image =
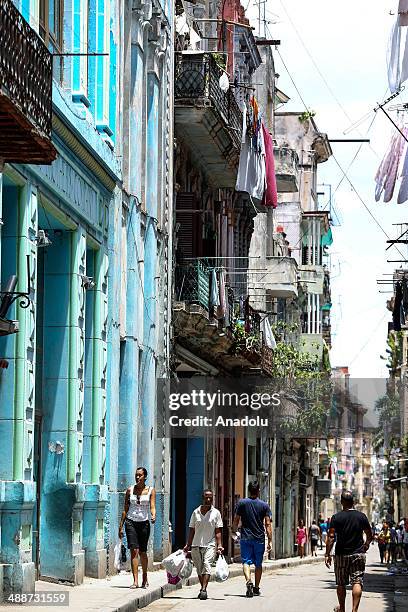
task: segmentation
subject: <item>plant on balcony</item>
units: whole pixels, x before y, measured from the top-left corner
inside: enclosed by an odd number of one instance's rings
[[[259,345],[260,339],[258,334],[252,333],[248,333],[245,331],[244,322],[237,321],[233,324],[232,329],[233,343],[230,350],[231,354],[235,355],[247,351],[259,350]]]
[[[225,54],[221,53],[214,52],[211,54],[217,65],[224,71],[226,71],[226,63],[227,57]]]
[[[326,372],[322,370],[319,358],[315,355],[306,351],[301,351],[294,343],[284,340],[287,335],[298,330],[298,325],[279,322],[273,327],[274,334],[277,341],[277,345],[273,352],[272,375],[278,382],[283,397],[288,399],[291,405],[296,407],[295,413],[286,416],[282,424],[282,433],[300,436],[316,435],[320,432],[325,433],[327,421],[332,403],[332,391],[330,379]]]
[[[306,123],[310,119],[316,116],[316,112],[312,110],[309,111],[306,111],[300,114],[298,118],[300,123]]]

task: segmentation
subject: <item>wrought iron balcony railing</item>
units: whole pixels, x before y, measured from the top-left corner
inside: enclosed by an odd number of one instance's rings
[[[175,86],[175,93],[176,103],[191,102],[199,103],[201,100],[203,106],[213,106],[220,115],[225,123],[230,129],[233,140],[239,146],[242,129],[242,114],[231,87],[224,93],[219,84],[220,78],[223,74],[223,70],[219,67],[211,53],[204,53],[190,54],[176,53]]]
[[[198,304],[207,310],[209,309],[210,287],[210,270],[204,263],[198,261],[189,265],[176,267],[175,286],[176,299],[179,301]]]
[[[51,142],[52,100],[52,56],[39,36],[24,19],[11,0],[0,0],[0,157],[7,161],[39,163],[49,163],[56,157],[56,152]]]

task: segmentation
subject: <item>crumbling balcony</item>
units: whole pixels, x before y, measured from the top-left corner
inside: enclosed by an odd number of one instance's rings
[[[275,175],[276,173],[277,189],[278,193],[294,193],[299,191],[299,161],[298,156],[295,150],[282,146],[274,147]]]
[[[260,365],[262,361],[260,327],[260,317],[252,308],[248,307],[244,321],[237,322],[235,314],[240,304],[235,302],[232,293],[228,301],[229,319],[227,324],[217,317],[217,309],[210,304],[211,276],[211,268],[205,263],[200,260],[189,265],[176,267],[175,280],[175,300],[173,304],[173,321],[178,344],[216,367],[221,371],[228,373],[250,370]],[[245,331],[245,327],[250,329]]]
[[[15,7],[11,0],[0,0],[0,163],[8,162],[38,164],[50,164],[55,158],[57,153],[51,141],[52,101],[52,56],[39,36],[29,25]]]
[[[295,298],[298,294],[298,272],[297,263],[295,259],[291,257],[283,257],[275,256],[273,257],[267,257],[266,262],[265,287],[272,297],[289,298]]]
[[[235,187],[237,169],[239,158],[242,127],[242,114],[231,87],[224,93],[219,85],[220,77],[224,74],[211,53],[192,53],[176,53],[175,82],[175,116],[176,128],[207,169],[209,178],[218,187]]]

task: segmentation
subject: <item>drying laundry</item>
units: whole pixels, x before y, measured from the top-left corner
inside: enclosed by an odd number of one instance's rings
[[[277,187],[275,171],[274,154],[273,140],[269,132],[262,122],[262,128],[264,140],[265,150],[266,185],[263,201],[263,205],[266,206],[276,208],[278,199],[277,196]]]
[[[211,273],[211,279],[210,302],[210,306],[216,308],[220,306],[219,293],[219,289],[216,271],[213,269]]]
[[[265,179],[266,175],[265,158],[265,148],[262,130],[255,136],[251,136],[248,132],[247,125],[246,106],[243,107],[243,132],[240,157],[236,185],[236,191],[246,192],[256,200],[262,201],[265,190]]]
[[[389,87],[392,94],[399,90],[408,77],[408,38],[407,34],[408,16],[408,5],[407,0],[401,0],[399,4],[399,11],[391,32],[387,54],[387,63]],[[402,48],[404,49],[402,53]]]
[[[269,320],[266,315],[261,322],[261,329],[263,336],[263,341],[266,346],[271,349],[275,349],[277,345]]]
[[[400,132],[395,132],[392,137],[389,148],[377,171],[375,179],[376,182],[375,199],[378,203],[383,195],[383,202],[389,202],[393,197],[396,181],[398,177],[398,172],[401,159],[407,142]],[[404,135],[408,138],[408,128],[401,128]],[[398,200],[404,195],[400,193]]]

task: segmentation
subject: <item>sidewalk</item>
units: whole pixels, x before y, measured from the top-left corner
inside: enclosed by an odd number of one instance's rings
[[[408,609],[408,574],[398,574],[400,573],[394,575],[394,612],[406,612]]]
[[[58,606],[35,606],[25,605],[19,608],[27,612],[62,612],[67,609],[77,612],[88,612],[92,611],[105,612],[133,612],[148,605],[154,601],[161,598],[165,593],[183,587],[167,585],[166,571],[160,569],[149,573],[150,588],[133,590],[129,589],[132,580],[131,573],[122,573],[109,579],[102,580],[87,578],[81,586],[72,587],[40,581],[36,581],[36,592],[59,591],[57,592],[69,591],[69,608]],[[301,564],[323,563],[323,558],[321,554],[316,558],[308,557],[300,561],[299,557],[269,561],[265,561],[263,566],[264,572],[269,573],[284,568],[297,566]],[[241,564],[235,563],[230,565],[230,578],[239,576],[243,573]],[[189,585],[198,584],[198,579],[194,569],[192,577],[183,583]],[[0,606],[0,610],[10,611],[11,606]]]

